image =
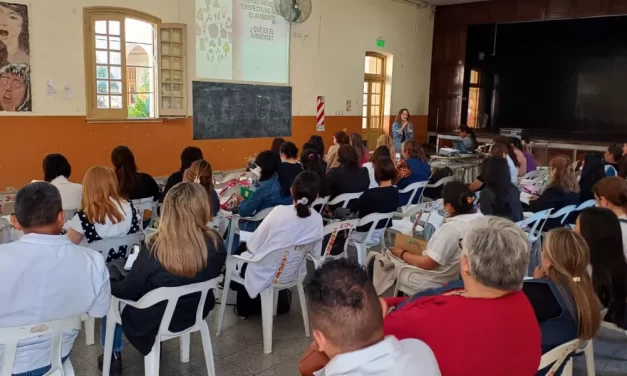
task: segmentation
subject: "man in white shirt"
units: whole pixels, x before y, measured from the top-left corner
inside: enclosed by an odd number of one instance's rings
[[[109,275],[102,256],[95,251],[73,244],[67,236],[60,234],[64,221],[61,199],[58,189],[49,183],[37,182],[25,186],[16,194],[16,212],[12,219],[13,225],[26,234],[16,242],[0,245],[0,286],[4,286],[0,291],[0,327],[13,327],[63,319],[87,313],[90,317],[103,317],[107,313],[111,298]],[[51,345],[51,336],[42,336],[19,342],[12,375],[40,376],[50,369]],[[68,357],[78,331],[65,332],[62,350],[63,361]],[[0,364],[4,355],[3,347],[0,351]]]
[[[66,158],[60,154],[48,154],[43,161],[44,176],[44,180],[52,184],[59,190],[62,200],[62,204],[63,210],[75,211],[81,209],[82,193],[82,185],[80,184],[73,183],[68,180],[71,174],[71,166]]]
[[[383,309],[375,290],[364,269],[356,263],[345,259],[340,259],[325,263],[321,268],[317,269],[305,288],[309,313],[313,329],[313,334],[318,351],[325,353],[330,359],[329,363],[321,370],[313,374],[317,376],[356,375],[402,375],[441,376],[434,354],[426,344],[416,339],[399,340],[392,336],[384,337],[383,330]]]

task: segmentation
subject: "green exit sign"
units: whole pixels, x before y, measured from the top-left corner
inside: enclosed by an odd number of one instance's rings
[[[381,48],[385,47],[385,41],[382,39],[377,39],[376,43],[377,47]]]

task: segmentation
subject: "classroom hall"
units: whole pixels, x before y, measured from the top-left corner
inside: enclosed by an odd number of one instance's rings
[[[627,375],[627,332],[608,314],[588,339],[579,338],[579,299],[570,307],[551,286],[561,314],[544,322],[520,280],[550,278],[543,270],[546,245],[556,240],[541,228],[559,212],[561,236],[577,245],[569,248],[589,253],[575,214],[600,205],[626,235],[627,203],[596,196],[590,184],[587,199],[568,206],[543,210],[543,217],[529,211],[529,202],[551,184],[557,159],[572,179],[584,179],[584,162],[592,155],[603,179],[610,164],[621,184],[608,188],[612,194],[627,188],[627,114],[621,98],[627,38],[627,0],[0,0],[0,199],[0,296],[12,302],[0,310],[0,376],[45,376],[50,354],[27,358],[16,343],[50,328],[24,319],[34,298],[62,312],[91,301],[81,318],[63,321],[77,335],[70,352],[64,339],[58,375],[259,375],[409,374],[419,369],[424,375],[597,376]],[[129,319],[132,306],[120,313],[109,302],[135,265],[150,278],[168,279],[170,300],[187,287],[173,271],[190,258],[162,259],[152,238],[171,236],[190,249],[190,238],[169,218],[188,218],[202,211],[196,230],[204,237],[209,262],[197,275],[210,297],[193,290],[202,299],[185,313],[194,332],[156,344],[139,341]],[[504,305],[475,311],[457,322],[455,316],[430,317],[433,326],[400,319],[416,300],[434,302],[443,297],[467,301],[461,288],[432,299],[431,291],[474,280],[466,240],[506,253],[523,244],[525,259],[519,264],[501,257],[498,272],[516,267],[517,288],[499,290],[517,309]],[[58,205],[62,201],[43,193],[58,177],[76,199],[73,208],[62,207],[45,229],[64,253],[83,246],[98,256],[60,260],[45,249],[28,264],[18,258],[44,237],[17,220],[45,212],[44,204],[27,211],[15,209],[18,190]],[[481,173],[488,160],[510,177],[521,218],[507,221],[480,204],[482,188],[495,188]],[[317,240],[323,255],[298,259],[286,250],[269,277],[244,271],[255,262],[241,259],[255,247],[303,251],[295,236]],[[124,220],[96,223],[88,218],[86,187],[94,184],[120,205]],[[372,353],[340,354],[321,346],[375,328],[381,341],[358,349],[388,351],[382,361]],[[333,337],[318,326],[330,300],[321,295],[330,291],[347,299],[354,310],[336,311]],[[50,278],[50,287],[67,278],[78,287],[45,294],[49,283],[31,284],[28,272],[46,270],[45,263],[56,264],[63,271]],[[323,197],[322,179],[310,177],[317,170],[336,182],[328,190],[369,182],[338,203],[335,192]],[[298,174],[284,187],[279,169],[287,163],[305,166],[303,144],[317,167]],[[590,276],[568,275],[568,288],[585,285],[588,302],[597,315],[601,294],[593,290]],[[242,212],[262,183],[272,179],[276,195],[264,197],[273,204]],[[443,273],[418,288],[400,274],[408,264],[429,276],[432,267]],[[500,135],[519,140],[534,167],[523,174],[512,145],[497,141]],[[147,179],[151,189],[132,193],[121,166],[131,158],[136,179]],[[376,325],[350,315],[368,303],[376,307]],[[333,283],[333,268],[352,271],[345,290]],[[356,156],[360,174],[330,176]],[[238,313],[258,286],[262,302],[248,303],[260,312]],[[365,283],[363,301],[355,302],[346,290],[352,284]],[[488,233],[512,237],[486,245],[472,235]],[[393,209],[380,209],[388,203],[373,190],[392,191]],[[484,336],[472,320],[502,328]],[[431,247],[441,247],[449,261],[434,261]],[[406,260],[424,257],[434,266],[425,269]],[[371,276],[375,271],[397,271],[393,279]],[[449,169],[440,186],[431,179],[436,172]],[[272,178],[262,173],[281,156]],[[325,145],[321,153],[310,149],[319,137]],[[15,341],[16,359],[2,345]],[[570,340],[545,346],[552,335]],[[282,275],[293,277],[288,287],[280,288]],[[345,223],[344,245],[334,244]],[[155,317],[133,316],[136,326]],[[295,259],[307,269],[306,277],[293,265]],[[36,311],[47,317],[57,314],[38,306]],[[423,330],[434,336],[404,334]]]

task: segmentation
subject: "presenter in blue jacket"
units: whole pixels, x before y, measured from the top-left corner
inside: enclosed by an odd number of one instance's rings
[[[407,109],[401,109],[398,114],[392,126],[392,135],[394,147],[396,153],[400,153],[402,144],[404,141],[413,139],[414,133],[414,129],[413,125],[410,120],[410,115]]]

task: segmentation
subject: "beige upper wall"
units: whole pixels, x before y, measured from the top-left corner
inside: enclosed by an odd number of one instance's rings
[[[433,29],[432,11],[392,0],[313,0],[313,13],[306,23],[292,26],[290,74],[290,84],[293,88],[293,115],[298,116],[314,115],[317,95],[326,96],[326,115],[360,116],[361,111],[365,52],[372,51],[393,55],[392,93],[390,106],[392,113],[405,106],[414,114],[427,114]],[[188,30],[194,31],[194,0],[30,0],[9,0],[9,2],[29,4],[30,17],[33,115],[73,115],[82,116],[86,115],[83,46],[83,8],[91,6],[113,6],[130,8],[151,14],[165,22],[188,23]],[[194,32],[188,32],[188,81],[195,79]],[[49,79],[55,84],[59,94],[54,98],[46,97],[46,83]],[[70,85],[74,99],[64,99],[63,86]],[[385,39],[385,49],[376,48],[377,38]],[[345,108],[347,99],[352,101],[352,112],[347,112]],[[17,114],[0,112],[0,116]],[[189,111],[191,115],[191,86]]]

